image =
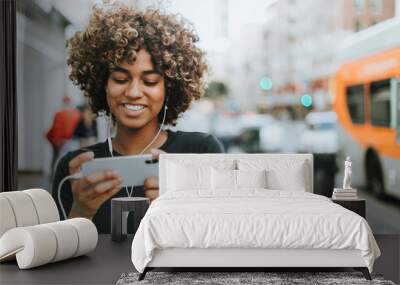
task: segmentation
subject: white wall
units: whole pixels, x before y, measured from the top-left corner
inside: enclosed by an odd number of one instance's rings
[[[52,152],[51,147],[44,136],[46,132],[51,125],[54,114],[60,106],[61,101],[64,94],[66,73],[65,75],[65,46],[64,31],[62,27],[52,26],[48,26],[35,22],[19,13],[17,15],[17,91],[18,113],[18,169],[28,171],[42,171],[49,174]]]

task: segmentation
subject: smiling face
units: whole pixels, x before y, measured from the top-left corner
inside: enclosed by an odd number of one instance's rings
[[[107,102],[111,112],[115,117],[118,125],[129,128],[141,128],[149,124],[158,127],[158,115],[163,106],[165,95],[164,76],[155,70],[151,60],[151,55],[145,49],[141,49],[136,55],[136,60],[132,65],[125,61],[111,70],[107,81],[106,90]]]

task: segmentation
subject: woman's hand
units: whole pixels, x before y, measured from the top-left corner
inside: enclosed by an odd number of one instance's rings
[[[144,191],[145,197],[149,198],[150,202],[150,203],[154,200],[159,196],[159,178],[156,176],[150,176],[152,177],[147,177],[144,182]],[[157,149],[152,149],[151,152],[152,156],[154,159],[158,159],[160,154],[165,152],[161,150]]]
[[[68,218],[83,217],[91,219],[103,203],[113,196],[120,190],[121,178],[115,171],[102,171],[94,172],[80,179],[73,180],[71,183],[71,188],[73,196],[73,204]],[[82,164],[93,159],[94,155],[93,152],[85,152],[72,159],[69,163],[70,175],[79,172]]]

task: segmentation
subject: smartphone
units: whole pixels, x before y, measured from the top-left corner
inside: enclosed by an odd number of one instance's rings
[[[106,158],[98,158],[91,161],[87,162],[82,165],[82,172],[84,176],[86,176],[96,171],[113,170],[117,172],[122,178],[121,186],[143,186],[144,181],[147,177],[154,176],[158,176],[159,171],[159,167],[158,160],[153,158],[152,155],[133,155],[131,156],[122,156]]]

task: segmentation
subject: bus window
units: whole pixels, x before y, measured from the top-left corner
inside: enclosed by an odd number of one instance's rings
[[[400,130],[400,87],[400,82],[397,82],[396,87],[396,97],[397,105],[396,114],[397,112],[396,125],[397,129]],[[399,135],[400,133],[400,131],[399,130]]]
[[[390,103],[390,80],[380,81],[371,83],[370,101],[371,103],[371,125],[377,126],[390,127],[391,112]]]
[[[400,144],[400,85],[398,82],[396,85],[396,98],[397,104],[394,105],[397,105],[397,109],[395,110],[397,119],[396,130],[397,131],[396,140],[397,143]]]
[[[358,124],[363,124],[365,120],[364,111],[364,86],[362,85],[357,85],[355,86],[351,86],[346,89],[347,99],[347,103],[348,109],[352,122]]]
[[[392,111],[392,123],[391,127],[396,130],[396,141],[399,145],[400,143],[400,80],[393,78],[391,81],[391,87],[392,91],[391,95],[394,96],[390,99],[392,99],[391,105],[392,105],[391,113]]]

